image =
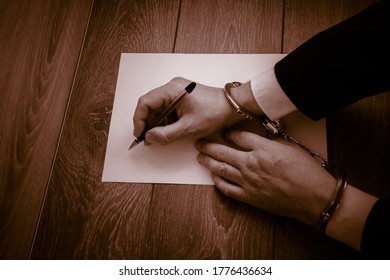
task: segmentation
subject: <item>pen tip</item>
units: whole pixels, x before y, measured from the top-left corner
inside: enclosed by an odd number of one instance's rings
[[[134,140],[131,144],[128,150],[130,150],[137,146],[139,143],[138,141]]]
[[[196,83],[195,82],[191,82],[185,89],[185,90],[187,93],[191,93],[196,86]]]

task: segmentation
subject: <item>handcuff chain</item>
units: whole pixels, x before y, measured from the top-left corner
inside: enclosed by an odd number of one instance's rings
[[[325,157],[320,154],[319,153],[312,150],[300,142],[295,138],[285,133],[283,133],[282,136],[288,141],[292,142],[296,144],[308,152],[312,157],[316,157],[323,161],[322,166],[328,169],[329,167],[328,161],[325,158]]]
[[[325,232],[329,220],[338,207],[347,184],[347,175],[342,169],[328,162],[322,155],[312,150],[293,137],[287,134],[278,120],[273,121],[265,115],[260,117],[252,114],[240,106],[232,96],[231,93],[231,88],[238,87],[242,84],[238,82],[234,82],[232,83],[227,83],[224,88],[224,94],[228,101],[236,110],[240,114],[249,120],[259,122],[275,137],[281,137],[285,140],[296,144],[309,153],[312,157],[316,157],[323,161],[322,166],[336,179],[337,183],[332,197],[327,205],[321,213],[318,221],[314,229]]]
[[[308,152],[311,156],[319,158],[323,162],[322,166],[327,169],[330,173],[332,168],[329,164],[325,157],[318,153],[312,150],[300,142],[295,138],[287,134],[282,127],[281,123],[277,120],[272,121],[268,116],[264,115],[260,117],[254,115],[243,108],[240,105],[231,95],[231,89],[241,86],[241,82],[233,82],[231,83],[227,83],[224,88],[224,92],[225,96],[229,102],[236,110],[240,114],[246,118],[252,121],[261,123],[273,136],[278,137],[282,137],[286,140],[292,142],[296,144]]]
[[[267,118],[266,118],[264,122],[262,123],[265,128],[274,136],[279,137],[277,136],[282,137],[286,140],[294,143],[308,152],[311,156],[319,158],[319,159],[323,161],[322,166],[328,170],[330,167],[328,162],[326,158],[317,152],[316,152],[312,150],[292,136],[288,134],[283,130],[279,127],[281,126],[279,122],[280,121],[272,121]]]

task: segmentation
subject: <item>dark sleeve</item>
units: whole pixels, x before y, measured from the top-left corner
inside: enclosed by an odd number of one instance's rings
[[[278,81],[285,93],[298,109],[310,118],[317,120],[328,114],[353,103],[365,97],[383,92],[390,88],[390,1],[381,1],[350,18],[316,35],[300,46],[275,65],[275,73]]]
[[[385,259],[390,260],[390,200],[386,199],[379,199],[375,204],[368,217],[365,226],[362,237],[361,246],[361,251],[364,258],[371,259]]]

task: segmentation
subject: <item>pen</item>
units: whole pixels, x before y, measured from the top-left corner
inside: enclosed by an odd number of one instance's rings
[[[141,135],[136,138],[131,144],[129,148],[129,150],[133,148],[143,141],[145,140],[145,136],[148,131],[153,128],[157,126],[167,117],[171,114],[173,110],[175,110],[182,100],[186,95],[191,93],[196,86],[196,82],[191,82],[184,90],[184,91],[177,96],[172,102],[169,106],[167,106],[159,116],[149,125],[145,126],[145,128],[141,134]]]

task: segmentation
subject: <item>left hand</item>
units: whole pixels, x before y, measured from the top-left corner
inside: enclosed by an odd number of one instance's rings
[[[336,185],[336,180],[312,157],[304,150],[292,143],[272,140],[244,131],[229,131],[224,138],[237,145],[239,149],[235,149],[225,145],[209,142],[205,140],[196,141],[196,147],[199,152],[198,161],[210,171],[216,187],[226,195],[233,198],[279,215],[296,219],[307,224],[312,225],[318,222],[321,213],[331,198]]]

